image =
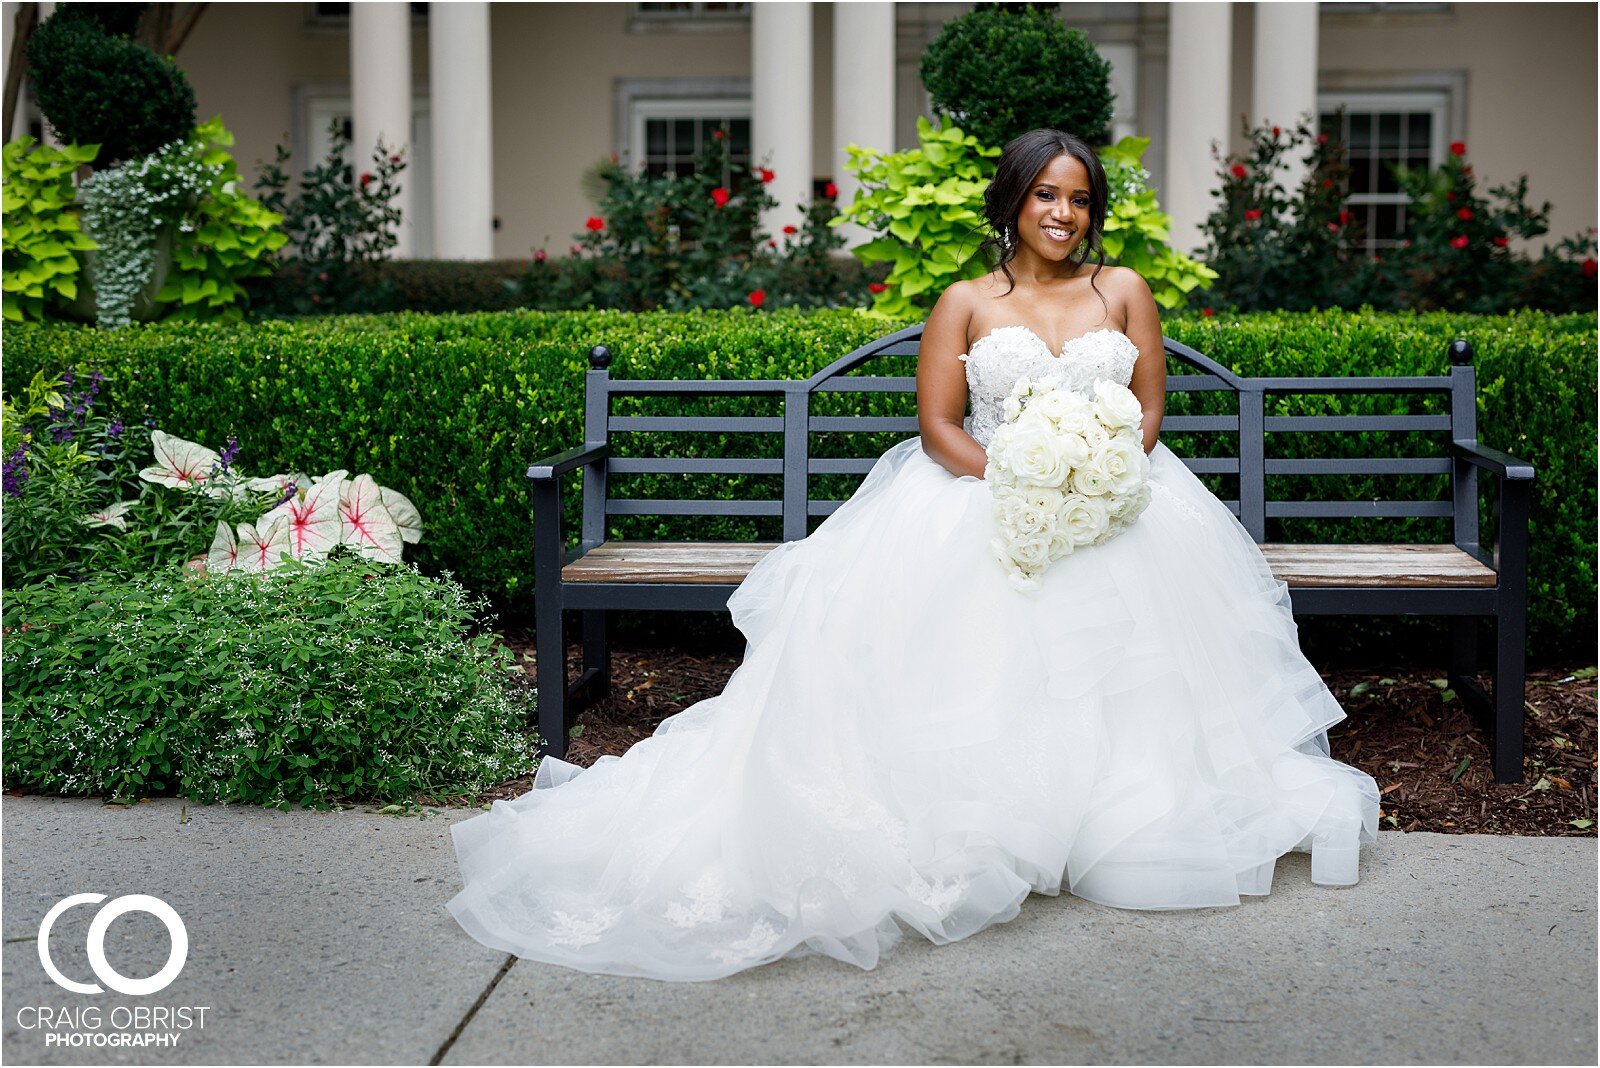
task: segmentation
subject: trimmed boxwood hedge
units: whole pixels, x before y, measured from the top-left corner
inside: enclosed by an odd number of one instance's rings
[[[898,326],[852,311],[758,313],[742,310],[691,313],[517,312],[435,316],[407,314],[239,324],[152,324],[113,331],[29,324],[7,328],[4,386],[14,394],[36,370],[102,369],[112,407],[136,418],[146,406],[165,430],[216,447],[236,432],[243,447],[238,462],[253,475],[292,469],[366,471],[415,500],[425,518],[425,538],[407,554],[429,572],[445,569],[513,615],[532,608],[531,529],[525,471],[530,460],[581,443],[584,354],[597,342],[611,347],[617,377],[798,378]],[[1337,311],[1259,314],[1232,321],[1176,316],[1163,321],[1164,332],[1242,373],[1260,375],[1442,374],[1450,339],[1467,337],[1477,351],[1480,439],[1535,464],[1530,609],[1535,656],[1593,649],[1594,628],[1596,315],[1396,315]],[[1303,520],[1269,526],[1268,537],[1292,540],[1448,540],[1446,520],[1403,519],[1359,522]],[[777,537],[765,519],[618,516],[612,536],[692,538]],[[1442,475],[1404,485],[1392,477],[1285,480],[1270,487],[1271,495],[1355,499],[1444,494]],[[778,496],[777,480],[764,475],[695,482],[693,476],[632,476],[627,496]],[[1273,456],[1397,455],[1398,435],[1285,435]],[[1443,410],[1413,398],[1284,398],[1270,414]],[[639,398],[632,411],[752,412],[752,397],[688,402]],[[696,442],[708,454],[776,455],[776,434]],[[823,455],[876,455],[896,435],[863,435],[861,441],[820,443]],[[1336,645],[1391,636],[1400,622],[1373,620],[1359,628],[1336,627]],[[908,414],[914,397],[869,396],[851,411]],[[1173,393],[1167,412],[1203,411],[1224,396]],[[578,479],[571,479],[564,529],[575,531]],[[833,475],[826,495],[847,496],[856,478]],[[1237,496],[1236,486],[1214,476],[1207,483],[1224,498]],[[1181,456],[1194,444],[1176,433],[1163,438]],[[853,403],[837,393],[819,399],[819,406]],[[638,434],[630,448],[643,455],[653,442]],[[1493,496],[1483,493],[1486,544]]]

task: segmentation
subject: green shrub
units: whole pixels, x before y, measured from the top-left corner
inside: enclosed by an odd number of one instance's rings
[[[937,112],[989,145],[1003,146],[1018,135],[1037,128],[1056,128],[1097,144],[1108,140],[1114,97],[1109,84],[1111,67],[1083,32],[1066,28],[1059,14],[1028,5],[986,3],[944,25],[921,59],[920,75]]]
[[[195,124],[195,95],[181,69],[170,59],[124,37],[109,36],[100,20],[80,10],[91,5],[64,4],[34,32],[28,43],[29,76],[38,106],[62,143],[101,146],[97,163],[109,164],[144,156],[187,136]]]
[[[586,312],[336,318],[236,326],[161,324],[108,333],[25,323],[7,330],[7,391],[24,387],[35,368],[103,366],[131,411],[146,403],[170,431],[192,440],[224,441],[229,429],[289,470],[341,467],[370,473],[423,506],[430,528],[414,559],[426,571],[448,570],[518,615],[531,607],[532,573],[527,466],[532,460],[582,443],[585,353],[598,342],[613,349],[613,375],[631,378],[788,378],[804,376],[902,324],[854,311],[735,311],[675,313]],[[1465,336],[1477,347],[1479,438],[1535,464],[1530,602],[1536,653],[1578,648],[1593,639],[1595,530],[1593,390],[1596,370],[1596,317],[1524,313],[1503,318],[1444,313],[1417,316],[1337,312],[1261,315],[1231,322],[1180,314],[1163,320],[1166,335],[1253,375],[1444,374],[1448,341]],[[764,517],[616,517],[612,533],[675,538],[779,536]],[[628,476],[628,496],[779,495],[769,476],[660,476]],[[618,409],[629,414],[769,413],[760,398],[717,397],[703,402],[634,397]],[[778,456],[777,435],[700,435],[702,455]],[[1364,445],[1359,439],[1309,433],[1274,442],[1275,456],[1330,456]],[[1311,489],[1327,500],[1394,496],[1393,485],[1326,478]],[[817,448],[869,456],[902,435],[865,436],[850,452],[830,434]],[[867,395],[871,413],[904,415],[915,409],[910,396]],[[1349,528],[1308,521],[1293,532],[1303,540],[1346,540]],[[1399,519],[1398,540],[1435,540],[1439,528]],[[817,495],[848,495],[853,476],[829,476],[812,484]],[[637,434],[616,443],[621,455],[641,455],[661,439]],[[578,478],[569,478],[564,531],[576,531]],[[1355,400],[1331,396],[1326,411],[1343,411]],[[818,406],[843,405],[852,395],[826,394]]]
[[[326,807],[341,801],[392,801],[476,791],[528,770],[536,741],[522,732],[529,705],[508,688],[509,653],[488,634],[466,638],[474,607],[459,584],[425,578],[414,570],[337,557],[318,567],[295,564],[269,574],[213,578],[160,571],[129,580],[94,578],[78,584],[55,580],[7,593],[4,606],[4,775],[7,788],[102,796],[122,800],[174,792],[195,801]]]

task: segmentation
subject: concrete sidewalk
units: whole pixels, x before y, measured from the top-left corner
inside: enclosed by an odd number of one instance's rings
[[[1311,885],[1306,854],[1280,859],[1271,896],[1228,909],[1149,913],[1111,909],[1070,897],[1029,897],[1017,919],[940,948],[911,933],[871,973],[825,958],[783,961],[715,982],[686,984],[593,975],[506,957],[471,940],[443,907],[459,886],[448,829],[472,809],[415,817],[191,806],[169,799],[116,810],[88,800],[3,798],[3,1058],[6,1063],[771,1063],[1596,1063],[1596,840],[1386,833],[1363,855],[1361,884],[1340,890]],[[38,959],[37,936],[44,914],[63,896],[154,894],[182,916],[191,942],[187,964],[172,986],[146,997],[75,994],[52,983]],[[108,929],[106,961],[129,978],[152,975],[168,957],[168,932],[151,914],[129,912]],[[93,981],[85,944],[97,904],[65,911],[49,939],[54,963],[69,980]],[[178,1033],[175,1047],[47,1046],[47,1037],[117,1033]],[[116,1007],[187,1009],[160,1026],[121,1019]]]

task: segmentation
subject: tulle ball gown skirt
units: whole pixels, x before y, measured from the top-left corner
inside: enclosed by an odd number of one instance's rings
[[[620,757],[604,756],[588,769],[546,756],[530,791],[452,829],[464,887],[447,905],[462,926],[486,946],[586,971],[674,980],[710,980],[786,956],[825,954],[869,970],[908,928],[941,945],[1017,916],[1028,893],[1075,895],[1119,909],[1179,909],[1239,905],[1242,895],[1267,895],[1279,855],[1309,850],[1314,883],[1355,884],[1361,843],[1376,842],[1379,791],[1371,776],[1329,757],[1326,730],[1345,714],[1300,649],[1287,593],[1239,522],[1162,443],[1151,452],[1152,503],[1131,529],[1108,542],[1056,561],[1033,592],[1014,591],[988,546],[996,531],[986,482],[950,474],[912,438],[885,452],[852,498],[805,540],[782,544],[755,567],[728,604],[748,648],[723,692],[679,712]]]

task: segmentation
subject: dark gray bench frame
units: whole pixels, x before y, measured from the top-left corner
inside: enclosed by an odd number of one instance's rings
[[[1238,457],[1184,458],[1193,473],[1239,473],[1240,500],[1225,501],[1257,543],[1263,542],[1267,517],[1451,516],[1455,545],[1498,574],[1493,587],[1298,586],[1291,593],[1295,614],[1441,615],[1453,618],[1448,680],[1489,735],[1496,783],[1522,782],[1525,675],[1528,521],[1534,470],[1529,463],[1477,442],[1475,377],[1471,344],[1458,338],[1448,346],[1449,374],[1436,377],[1243,377],[1185,345],[1163,338],[1166,353],[1201,372],[1168,377],[1168,391],[1231,390],[1238,394],[1238,416],[1177,415],[1164,418],[1163,430],[1238,432]],[[565,582],[562,569],[605,543],[608,514],[781,515],[784,542],[806,537],[808,516],[830,514],[841,502],[809,499],[809,474],[867,472],[872,459],[830,460],[809,457],[809,433],[840,430],[917,432],[915,418],[811,416],[810,397],[821,392],[915,392],[915,378],[847,374],[875,357],[916,355],[922,328],[918,325],[866,344],[805,380],[629,380],[610,377],[611,353],[602,345],[591,350],[585,386],[585,444],[535,462],[527,470],[533,497],[538,720],[542,752],[562,756],[576,711],[610,687],[607,613],[616,610],[724,610],[737,583]],[[1449,430],[1447,457],[1298,460],[1265,458],[1266,432],[1348,430]],[[1450,501],[1270,501],[1265,496],[1266,474],[1445,473],[1452,475]],[[608,475],[613,472],[782,473],[782,501],[627,501],[608,497]],[[782,459],[626,459],[611,455],[610,432],[628,430],[777,432],[783,435]],[[1266,394],[1449,392],[1450,415],[1344,416],[1267,416]],[[664,417],[611,415],[612,396],[645,395],[782,395],[782,417]],[[560,477],[583,471],[581,541],[567,553],[561,535]],[[1479,544],[1479,470],[1499,478],[1497,538],[1490,553]],[[563,618],[569,610],[581,613],[583,666],[575,682],[568,679]],[[1493,619],[1492,693],[1474,680],[1479,658],[1477,620]]]

